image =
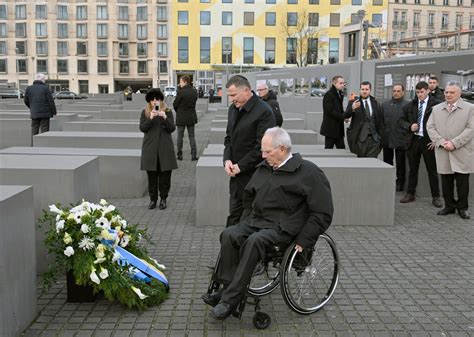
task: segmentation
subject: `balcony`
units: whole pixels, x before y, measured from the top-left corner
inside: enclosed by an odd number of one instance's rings
[[[407,21],[398,21],[394,20],[393,22],[392,20],[392,28],[396,28],[405,29],[409,26],[408,25]]]

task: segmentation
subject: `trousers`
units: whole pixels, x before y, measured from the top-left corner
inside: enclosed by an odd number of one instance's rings
[[[178,154],[182,154],[183,142],[185,128],[187,128],[188,134],[191,150],[191,156],[194,158],[197,154],[195,138],[195,126],[193,125],[188,125],[184,126],[177,126],[177,150]]]

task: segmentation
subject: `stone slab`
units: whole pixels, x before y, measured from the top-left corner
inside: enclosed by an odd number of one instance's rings
[[[64,124],[63,129],[65,131],[75,131],[98,132],[135,132],[139,131],[139,120],[125,122],[121,121],[113,122],[97,120],[89,120],[87,121],[78,121],[68,122]]]
[[[33,145],[43,147],[63,147],[86,148],[100,148],[123,149],[141,149],[143,133],[139,132],[88,132],[66,131],[61,132],[54,131],[33,136]]]
[[[27,328],[37,315],[36,272],[36,262],[35,249],[29,249],[35,245],[35,225],[33,203],[33,188],[29,186],[13,186],[0,185],[0,229],[1,233],[0,240],[0,336],[19,336],[23,330]]]
[[[31,138],[31,119],[22,117],[20,118],[0,118],[0,149],[1,149],[13,146],[31,146],[32,139]]]
[[[306,129],[305,126],[305,120],[301,118],[284,118],[283,122],[282,127],[286,129]],[[312,131],[316,131],[318,130],[314,130]]]
[[[83,113],[89,113],[98,111],[102,111],[107,105],[100,104],[96,104],[92,105],[93,104],[87,104],[83,102],[77,102],[77,100],[74,104],[70,104],[62,107],[62,111],[66,111],[71,112],[80,111]]]
[[[112,149],[90,148],[70,148],[48,147],[11,147],[11,148],[0,150],[0,154],[46,155],[67,156],[97,156],[99,160],[100,197],[127,198],[141,198],[147,193],[147,181],[146,172],[140,170],[141,156],[141,150],[129,149]],[[62,160],[59,156],[56,160]]]
[[[111,110],[107,109],[104,109],[100,115],[99,118],[104,119],[126,119],[139,121],[141,113],[143,106],[141,109],[129,110],[119,110],[115,109]]]
[[[43,209],[47,209],[48,205],[59,202],[63,205],[79,202],[83,199],[96,203],[100,200],[99,179],[99,158],[95,156],[64,156],[40,155],[36,156],[11,154],[0,154],[0,185],[33,185],[34,213],[35,220],[40,217]],[[43,241],[44,237],[43,230],[36,228],[36,251],[37,273],[43,273],[47,268],[48,260]]]
[[[227,122],[229,122],[225,119],[215,119],[211,121],[211,128],[226,128],[227,126]]]
[[[293,144],[306,144],[308,145],[313,144],[317,144],[318,137],[318,133],[314,131],[310,130],[294,129],[286,129],[290,136]],[[209,143],[216,144],[223,143],[226,133],[226,128],[211,128],[210,131]]]

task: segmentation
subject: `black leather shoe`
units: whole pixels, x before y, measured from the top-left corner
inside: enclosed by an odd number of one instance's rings
[[[193,156],[191,160],[193,161],[197,161],[199,158],[197,156]]]
[[[155,209],[156,207],[156,201],[151,201],[148,207],[148,209]]]
[[[415,196],[411,194],[406,194],[405,196],[400,199],[400,203],[405,203],[414,202],[415,200]]]
[[[443,203],[440,197],[433,197],[432,199],[432,203],[434,207],[439,208],[443,207]]]
[[[166,199],[161,199],[159,205],[159,209],[161,210],[166,209],[167,205],[166,203]]]
[[[458,210],[459,216],[463,219],[470,219],[470,217],[469,213],[467,209],[460,209],[462,210]]]
[[[235,310],[237,306],[228,303],[223,301],[221,301],[214,307],[215,308],[211,311],[210,316],[218,320],[223,320],[230,316]]]
[[[206,293],[201,296],[201,297],[205,303],[213,307],[214,307],[220,302],[222,295],[222,289],[220,289],[215,291],[210,294]]]
[[[442,216],[455,213],[455,209],[446,207],[437,212],[437,215],[442,215]]]
[[[177,156],[177,160],[181,160],[179,161],[183,160],[182,153],[178,153]]]

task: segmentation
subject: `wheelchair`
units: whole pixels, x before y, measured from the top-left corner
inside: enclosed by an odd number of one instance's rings
[[[255,311],[252,322],[257,329],[265,329],[271,324],[271,317],[260,309],[260,298],[274,291],[279,285],[283,299],[292,310],[298,314],[307,315],[317,312],[330,300],[335,291],[338,281],[340,264],[335,241],[327,234],[321,234],[312,249],[305,249],[300,253],[295,250],[295,241],[286,247],[274,246],[267,250],[264,257],[255,269],[246,294],[232,315],[240,320],[246,304],[254,305]],[[208,288],[207,295],[219,289],[221,285],[216,275],[219,260],[219,256]]]

